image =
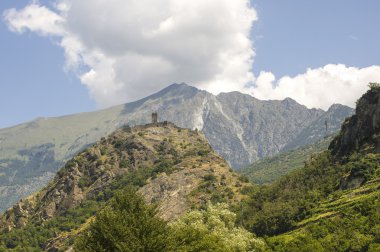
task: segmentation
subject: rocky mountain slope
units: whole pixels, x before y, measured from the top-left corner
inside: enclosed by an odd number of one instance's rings
[[[168,120],[181,127],[202,130],[212,147],[221,155],[236,169],[244,166],[258,159],[276,154],[289,146],[296,147],[319,139],[325,135],[324,118],[329,118],[329,133],[334,131],[346,117],[350,115],[351,109],[344,106],[333,106],[327,113],[321,110],[309,109],[288,98],[282,101],[262,101],[238,92],[225,93],[215,96],[209,93],[184,84],[174,84],[157,93],[138,101],[99,111],[54,118],[40,118],[31,122],[13,127],[0,130],[0,211],[4,210],[19,199],[26,196],[42,187],[50,180],[61,165],[79,151],[126,124],[137,125],[149,122],[151,113],[157,112],[161,121]]]
[[[358,101],[355,115],[346,120],[339,133],[330,144],[329,150],[316,155],[306,162],[305,166],[277,180],[270,185],[254,188],[241,210],[241,222],[252,231],[263,236],[267,236],[266,241],[273,251],[380,251],[380,245],[380,138],[380,84],[371,84],[370,89]]]
[[[333,104],[328,110],[328,111],[321,116],[307,127],[302,130],[297,136],[282,149],[282,151],[286,151],[298,148],[307,144],[312,143],[324,138],[326,136],[332,135],[339,131],[341,127],[342,121],[353,113],[353,109],[339,104]],[[325,129],[327,125],[327,130]]]
[[[59,247],[71,245],[73,237],[112,196],[118,190],[131,185],[137,187],[148,203],[158,204],[159,216],[168,221],[173,220],[191,208],[198,208],[204,206],[208,202],[228,202],[233,205],[240,202],[242,196],[239,192],[246,183],[235,173],[229,167],[226,161],[213,151],[202,133],[195,131],[180,128],[170,123],[162,123],[133,127],[125,127],[108,136],[74,157],[60,170],[52,181],[44,189],[33,195],[20,201],[0,217],[0,229],[3,234],[0,238],[0,245],[10,249],[31,246],[35,249],[41,249],[54,251]],[[11,236],[22,233],[15,241]]]

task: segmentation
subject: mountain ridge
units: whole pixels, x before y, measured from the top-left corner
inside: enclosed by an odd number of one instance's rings
[[[273,155],[277,153],[306,127],[323,114],[321,110],[310,110],[292,100],[280,101],[262,101],[246,94],[242,94],[237,92],[225,93],[215,96],[205,91],[199,90],[186,84],[173,84],[164,89],[143,99],[134,102],[97,111],[46,119],[40,119],[13,127],[0,130],[0,206],[8,207],[18,199],[26,196],[42,187],[51,176],[66,161],[81,150],[126,124],[135,125],[149,123],[152,112],[158,112],[159,120],[171,121],[182,127],[201,130],[205,133],[206,137],[214,149],[225,158],[235,168],[239,168],[260,158]],[[39,178],[37,183],[31,183],[35,178]],[[336,120],[343,121],[344,117]],[[0,211],[5,209],[0,207]]]

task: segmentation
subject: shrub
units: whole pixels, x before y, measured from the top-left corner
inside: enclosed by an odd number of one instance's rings
[[[107,206],[96,215],[96,219],[90,224],[89,228],[82,233],[77,239],[75,243],[75,250],[78,251],[158,251],[166,251],[169,244],[168,240],[166,223],[155,215],[158,213],[155,207],[146,205],[143,198],[135,193],[134,188],[128,187],[128,188],[115,194],[114,198],[110,202]]]

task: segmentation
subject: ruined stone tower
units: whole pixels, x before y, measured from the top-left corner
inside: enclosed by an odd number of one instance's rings
[[[158,122],[158,114],[156,113],[152,113],[152,123],[155,124]]]

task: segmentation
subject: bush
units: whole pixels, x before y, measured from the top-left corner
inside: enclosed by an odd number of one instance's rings
[[[228,210],[228,204],[218,204],[216,205],[208,205],[207,210],[196,210],[188,213],[170,225],[170,236],[173,243],[173,251],[237,251],[263,251],[265,247],[265,243],[261,239],[255,238],[253,234],[242,228],[235,227],[235,214]]]
[[[146,205],[143,198],[135,193],[135,190],[130,187],[120,192],[116,193],[113,199],[111,199],[110,204],[98,213],[95,220],[90,224],[89,228],[84,231],[77,239],[75,243],[75,250],[78,251],[143,251],[166,251],[169,244],[168,240],[166,223],[156,216],[157,211],[155,207]]]
[[[205,181],[214,182],[217,180],[215,175],[211,174],[208,174],[203,177],[203,178]]]

